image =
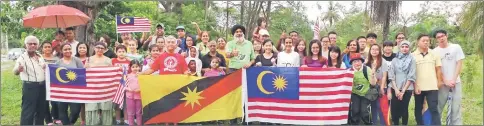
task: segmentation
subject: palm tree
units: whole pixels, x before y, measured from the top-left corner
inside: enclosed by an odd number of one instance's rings
[[[461,21],[461,26],[465,31],[465,32],[471,36],[470,38],[476,38],[481,42],[477,42],[479,43],[478,53],[482,55],[484,46],[482,41],[484,41],[484,37],[483,39],[484,34],[483,29],[484,31],[484,1],[473,1],[475,2],[470,2],[465,5],[465,10],[460,17]]]
[[[327,12],[322,15],[322,21],[329,21],[330,26],[333,26],[333,23],[339,21],[341,18],[341,16],[339,15],[337,10],[336,10],[338,6],[338,4],[335,4],[331,1],[330,0]]]
[[[390,22],[395,20],[398,19],[399,9],[401,5],[401,1],[372,1],[372,12],[372,17],[375,22],[383,25],[383,41],[386,41],[388,37],[390,25]]]

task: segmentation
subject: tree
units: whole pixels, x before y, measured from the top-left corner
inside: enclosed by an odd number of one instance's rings
[[[401,1],[372,1],[372,17],[375,22],[380,24],[383,25],[383,41],[386,41],[388,38],[389,31],[390,25],[390,21],[398,19],[398,12],[401,5]]]
[[[328,21],[331,28],[333,25],[333,24],[341,19],[341,17],[338,13],[337,8],[338,7],[342,6],[336,3],[335,5],[332,0],[331,2],[330,0],[327,12],[322,15],[323,18],[321,19],[324,21]]]
[[[483,43],[484,37],[484,31],[483,33],[484,27],[484,1],[473,1],[475,2],[470,2],[465,5],[465,9],[462,13],[460,17],[461,23],[461,25],[464,30],[470,37],[471,38],[475,38],[481,42],[476,42],[479,44],[476,44],[479,52],[482,56],[484,47]]]

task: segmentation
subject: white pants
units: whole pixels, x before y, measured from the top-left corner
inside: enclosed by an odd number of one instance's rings
[[[462,118],[462,111],[461,107],[462,95],[462,84],[457,82],[454,88],[447,87],[449,86],[443,85],[440,90],[439,88],[438,95],[438,110],[440,115],[442,115],[443,110],[448,101],[449,105],[448,107],[448,113],[446,119],[446,124],[449,125],[463,125]],[[451,98],[450,100],[449,98],[449,94]]]

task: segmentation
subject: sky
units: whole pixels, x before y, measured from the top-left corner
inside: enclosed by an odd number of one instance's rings
[[[322,7],[322,12],[324,12],[328,9],[324,7],[326,7],[329,5],[329,1],[304,1],[303,3],[306,7],[306,16],[307,14],[309,20],[312,21],[316,20],[317,18],[321,13],[313,13],[316,12],[320,12],[317,7],[317,4],[320,4]],[[402,1],[402,4],[400,12],[405,15],[409,15],[418,13],[421,9],[420,5],[426,2],[424,1]],[[452,8],[454,13],[460,13],[462,10],[462,5],[466,2],[464,1],[451,1],[448,3],[457,5],[453,8]],[[347,9],[351,8],[352,1],[338,1],[334,3],[338,3],[342,5]],[[356,5],[360,7],[360,8],[364,8],[365,4],[365,1],[356,1]],[[430,8],[436,7],[444,3],[440,1],[432,1],[436,3],[435,4],[431,4]],[[450,19],[453,20],[455,19]]]

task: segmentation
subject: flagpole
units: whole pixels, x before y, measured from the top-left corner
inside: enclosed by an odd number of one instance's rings
[[[116,25],[116,42],[118,42],[119,44],[118,37],[118,32],[117,19],[118,15],[116,15],[115,23]]]

